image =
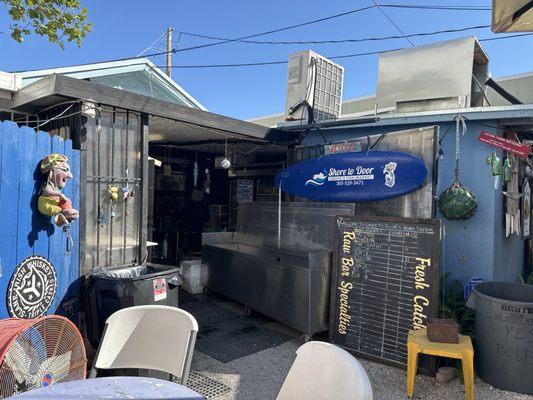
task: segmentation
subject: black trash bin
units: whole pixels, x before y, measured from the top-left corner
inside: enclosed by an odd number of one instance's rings
[[[93,273],[89,278],[86,291],[86,315],[87,337],[93,348],[97,348],[104,330],[105,322],[110,315],[121,309],[133,306],[158,304],[178,307],[178,288],[181,283],[181,279],[179,275],[179,268],[172,266],[152,264],[137,266],[125,266],[106,269]]]
[[[499,282],[487,282],[476,285],[468,301],[468,306],[476,310],[476,338],[478,357],[478,371],[482,379],[493,386],[510,391],[533,395],[533,286],[529,285]]]

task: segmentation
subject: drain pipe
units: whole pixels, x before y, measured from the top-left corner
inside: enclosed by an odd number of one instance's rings
[[[514,105],[519,105],[524,103],[518,99],[507,91],[504,88],[491,78],[489,78],[485,83],[486,85],[490,87],[495,91],[501,96]]]

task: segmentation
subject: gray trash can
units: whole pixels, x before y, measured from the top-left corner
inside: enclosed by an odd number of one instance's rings
[[[525,394],[533,394],[533,286],[529,285],[498,282],[489,282],[476,285],[468,301],[468,306],[476,310],[476,339],[478,358],[477,369],[482,379],[495,387]]]
[[[87,336],[89,341],[93,347],[97,348],[101,338],[107,318],[116,311],[127,307],[152,304],[173,306],[178,307],[178,286],[182,283],[179,274],[179,267],[156,264],[138,266],[125,266],[106,269],[93,273],[89,278],[86,291],[86,314]]]

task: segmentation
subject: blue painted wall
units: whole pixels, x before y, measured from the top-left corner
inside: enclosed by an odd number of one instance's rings
[[[67,182],[64,192],[72,201],[74,208],[79,209],[79,188],[80,156],[78,151],[72,149],[72,142],[44,132],[37,133],[32,129],[25,127],[20,128],[12,122],[6,121],[0,123],[0,298],[0,318],[5,318],[9,316],[6,304],[6,292],[12,275],[18,264],[28,256],[39,255],[48,259],[56,269],[57,281],[57,292],[48,313],[64,315],[76,321],[78,295],[79,229],[79,222],[75,221],[69,226],[73,244],[71,252],[67,255],[67,235],[59,228],[52,224],[50,219],[40,214],[37,209],[37,194],[40,184],[41,174],[39,170],[39,162],[49,153],[61,153],[68,157],[74,179]]]
[[[501,180],[496,186],[490,169],[486,162],[487,155],[495,151],[503,162],[503,153],[477,140],[479,133],[483,130],[495,134],[497,121],[487,120],[479,123],[467,121],[467,132],[461,139],[460,181],[477,195],[479,201],[477,213],[466,221],[450,221],[438,214],[443,227],[441,273],[450,272],[452,279],[459,279],[464,283],[473,276],[478,276],[488,280],[494,280],[516,282],[519,274],[523,274],[524,258],[524,241],[515,235],[505,238],[504,203]],[[438,123],[444,154],[438,164],[437,194],[439,194],[454,182],[455,154],[455,122]],[[323,131],[329,141],[334,142],[371,135],[377,135],[387,132],[392,132],[432,125],[425,123],[418,125],[412,124],[348,128]],[[323,139],[317,132],[311,132],[304,141],[304,145],[323,144]]]

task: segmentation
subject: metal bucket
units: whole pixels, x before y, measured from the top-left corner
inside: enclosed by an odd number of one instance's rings
[[[478,372],[482,379],[493,386],[503,389],[533,395],[533,286],[529,285],[498,282],[488,282],[476,285],[468,301],[468,307],[476,309],[476,337],[478,357]]]

